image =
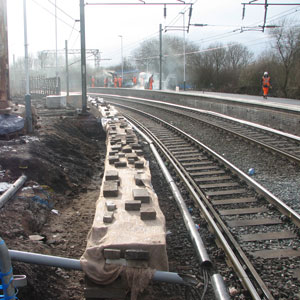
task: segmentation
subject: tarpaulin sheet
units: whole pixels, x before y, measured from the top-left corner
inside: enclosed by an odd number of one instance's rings
[[[24,120],[23,118],[19,116],[13,115],[0,114],[0,135],[3,135],[15,132],[23,129],[24,127]]]

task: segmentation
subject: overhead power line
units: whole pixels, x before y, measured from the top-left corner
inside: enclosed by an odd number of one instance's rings
[[[76,21],[75,18],[74,18],[67,13],[63,10],[50,0],[47,1],[52,4],[54,6],[60,11],[68,17],[72,19],[74,21]]]
[[[50,14],[55,17],[55,14],[50,11],[35,0],[32,0],[34,3],[46,11]],[[62,19],[58,17],[56,18],[63,23],[71,28],[73,27],[73,26],[66,22]],[[75,31],[79,32],[79,31],[75,29]]]

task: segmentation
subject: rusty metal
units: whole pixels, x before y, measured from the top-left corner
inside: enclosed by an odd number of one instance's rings
[[[8,101],[10,97],[9,92],[9,69],[8,52],[8,48],[7,25],[7,4],[6,0],[0,0],[0,114],[5,114],[10,112],[11,110],[9,106],[9,102]]]

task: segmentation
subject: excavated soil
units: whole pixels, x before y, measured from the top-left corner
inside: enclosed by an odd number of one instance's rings
[[[20,175],[25,174],[28,178],[25,184],[15,197],[8,202],[0,210],[1,227],[0,234],[9,249],[79,259],[86,247],[86,237],[93,220],[95,203],[99,195],[99,190],[103,173],[103,163],[106,151],[105,134],[96,119],[90,116],[64,116],[53,111],[49,116],[41,116],[39,122],[39,128],[31,135],[22,136],[8,141],[0,140],[0,182],[13,183]],[[83,299],[84,276],[82,272],[65,270],[57,268],[13,262],[13,274],[26,274],[28,282],[27,287],[20,288],[18,292],[18,298],[23,300],[48,299]],[[39,235],[41,240],[37,241],[32,240],[32,235]]]

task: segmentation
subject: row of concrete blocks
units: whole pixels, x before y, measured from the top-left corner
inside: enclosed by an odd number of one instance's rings
[[[133,189],[132,194],[134,200],[129,200],[125,201],[125,210],[130,211],[140,211],[140,218],[143,220],[152,220],[156,219],[156,211],[151,207],[142,207],[142,203],[150,203],[151,199],[147,189]],[[114,170],[108,170],[105,178],[106,180],[103,186],[103,196],[107,198],[118,197],[118,186],[120,185],[120,181],[118,176],[118,172]],[[108,223],[112,223],[114,216],[114,212],[117,208],[116,202],[110,201],[106,201],[106,205],[107,211],[103,217],[103,222]],[[143,182],[140,174],[135,174],[135,181],[137,185],[142,186]]]
[[[123,145],[120,143],[115,145],[111,146],[111,150],[109,153],[108,161],[109,159],[109,164],[114,164],[115,168],[125,167],[127,166],[127,162],[123,160],[124,161],[120,161],[121,158],[126,158],[128,162],[128,164],[132,164],[135,168],[140,169],[144,168],[144,162],[138,158],[143,155],[143,150],[141,150],[141,146],[137,143],[130,145]],[[121,153],[119,152],[122,151]]]

